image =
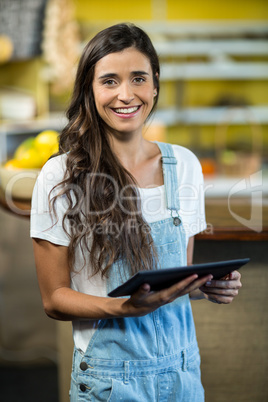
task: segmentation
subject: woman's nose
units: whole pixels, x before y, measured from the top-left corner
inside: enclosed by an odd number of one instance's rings
[[[134,95],[131,86],[130,87],[129,83],[122,83],[119,88],[118,99],[127,104],[128,104],[134,99]]]

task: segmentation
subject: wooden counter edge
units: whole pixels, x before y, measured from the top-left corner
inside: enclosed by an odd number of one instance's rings
[[[259,232],[250,229],[245,227],[214,227],[212,231],[208,233],[202,232],[196,235],[195,238],[198,241],[208,240],[221,241],[225,240],[232,241],[268,241],[268,227],[263,228],[263,230]]]

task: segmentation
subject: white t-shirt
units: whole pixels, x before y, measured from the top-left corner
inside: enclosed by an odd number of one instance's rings
[[[38,177],[33,193],[32,199],[31,222],[31,237],[43,239],[55,244],[64,246],[68,246],[70,241],[68,236],[64,231],[62,225],[62,219],[67,207],[65,196],[57,198],[56,207],[58,219],[49,215],[48,195],[51,189],[58,183],[62,181],[64,175],[66,160],[66,155],[61,155],[51,159],[46,163]],[[201,167],[199,161],[193,153],[187,149],[178,145],[172,145],[177,162],[177,170],[180,207],[179,213],[188,239],[206,228],[204,205],[203,177]],[[87,294],[106,297],[106,282],[100,275],[90,276],[90,265],[87,261],[86,267],[81,270],[83,263],[83,259],[79,248],[76,253],[74,272],[71,273],[71,285],[72,289]],[[165,187],[163,186],[148,188],[139,188],[141,200],[141,206],[144,219],[149,223],[165,219],[170,217],[170,211],[166,208]],[[89,320],[79,321],[73,321],[74,340],[76,347],[84,352],[92,335],[98,325],[98,321]]]

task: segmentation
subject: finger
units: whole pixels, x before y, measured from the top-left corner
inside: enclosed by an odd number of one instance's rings
[[[170,303],[180,296],[182,296],[188,292],[184,290],[186,289],[196,280],[198,276],[197,274],[194,274],[190,276],[163,290],[155,292],[154,293],[150,295],[150,301],[159,303],[159,305],[164,305]]]
[[[146,284],[143,284],[139,287],[137,291],[133,293],[131,297],[134,298],[141,298],[147,296],[150,291],[150,285],[145,283]]]
[[[237,290],[239,289],[226,289],[216,288],[208,289],[205,287],[201,287],[200,290],[209,296],[213,296],[233,297],[237,296],[239,291]]]
[[[213,288],[232,289],[240,289],[242,286],[241,281],[237,279],[235,280],[216,280],[208,281],[205,283],[205,287],[209,289],[209,288]]]
[[[158,291],[150,293],[150,286],[147,284],[142,285],[131,297],[135,303],[139,303],[145,298],[147,303],[153,304],[157,303],[159,306],[167,304],[173,301],[177,298],[186,294],[198,288],[203,285],[207,281],[212,279],[212,275],[207,276],[199,279],[197,274],[194,274],[180,281],[168,288]]]
[[[197,279],[193,282],[190,284],[184,289],[187,293],[200,288],[206,284],[204,283],[210,282],[212,279],[213,278],[212,275],[207,275],[206,277],[202,277]]]
[[[194,278],[190,281],[192,282],[188,281],[187,282],[183,281],[180,282],[174,286],[174,294],[176,295],[177,292],[180,292],[180,294],[185,294],[190,292],[191,291],[201,287],[203,285],[208,281],[212,279],[212,275],[209,275],[205,277],[199,278],[198,279],[198,275],[194,275]]]
[[[212,275],[208,275],[208,276],[197,279],[196,279],[183,288],[183,289],[181,288],[177,290],[175,289],[174,293],[171,296],[171,300],[169,301],[173,301],[180,296],[186,295],[187,294],[197,289],[198,289],[208,281],[212,279]]]
[[[142,285],[141,285],[138,291],[145,293],[149,293],[150,291],[150,285],[146,283]]]
[[[195,281],[198,276],[198,275],[194,274],[178,282],[171,286],[160,291],[157,291],[153,293],[154,299],[159,301],[161,305],[163,305],[169,303],[177,298],[178,296],[183,294],[183,290],[189,286],[193,281]]]
[[[221,278],[219,279],[224,280],[231,280],[240,279],[241,277],[241,276],[240,272],[236,271],[232,271],[232,272]]]
[[[234,271],[229,274],[229,279],[232,280],[238,279],[239,281],[241,278],[241,273],[237,271]]]
[[[197,274],[193,274],[189,276],[173,285],[169,288],[172,291],[178,289],[183,289],[190,285],[193,282],[198,278],[198,276]]]
[[[207,299],[211,302],[219,304],[229,304],[233,301],[234,297],[230,296],[222,296],[218,297],[218,296],[216,297],[208,295]]]

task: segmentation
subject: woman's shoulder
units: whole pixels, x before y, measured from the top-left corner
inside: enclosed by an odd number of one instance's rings
[[[201,166],[199,161],[196,155],[189,149],[180,145],[174,144],[168,144],[171,145],[174,153],[174,155],[179,163],[185,164],[190,167],[190,166],[194,168],[200,168],[201,170]]]
[[[197,158],[195,154],[189,149],[183,146],[175,144],[169,144],[172,146],[174,153],[176,157],[178,156],[182,158],[186,158],[186,159],[190,158],[194,160],[198,159]]]
[[[66,154],[62,154],[60,155],[54,156],[49,159],[44,165],[42,168],[41,172],[44,174],[53,173],[53,175],[60,177],[62,177],[64,175],[66,168],[66,162],[67,156]]]
[[[179,180],[181,184],[186,183],[184,184],[198,185],[203,183],[203,177],[202,168],[200,162],[195,154],[189,149],[179,145],[171,144],[174,152],[174,156],[176,157],[177,161],[177,171]]]
[[[38,183],[42,183],[44,185],[49,185],[53,186],[63,181],[66,169],[66,154],[62,154],[54,157],[52,157],[44,164],[38,177]]]

